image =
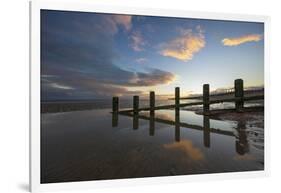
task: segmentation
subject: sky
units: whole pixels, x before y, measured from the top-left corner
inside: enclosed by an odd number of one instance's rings
[[[166,97],[173,95],[175,87],[180,87],[182,97],[191,94],[202,93],[202,85],[209,82],[211,90],[233,87],[234,79],[243,78],[245,86],[264,86],[264,27],[263,23],[197,19],[166,17],[141,16],[95,13],[77,12],[46,10],[41,10],[41,100],[75,100],[112,98],[112,96],[129,97],[136,95],[146,97],[150,91],[155,91],[156,95]]]

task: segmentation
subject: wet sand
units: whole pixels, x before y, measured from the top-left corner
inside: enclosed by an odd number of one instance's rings
[[[243,108],[245,109],[241,112],[237,112],[235,109],[219,110],[214,110],[210,111],[209,116],[212,119],[220,120],[225,121],[231,121],[244,122],[251,127],[255,127],[264,128],[264,107],[259,107],[261,106],[257,107],[253,107]],[[204,113],[200,110],[195,111],[195,113],[201,115]]]
[[[255,127],[264,128],[264,113],[262,112],[246,112],[242,113],[231,112],[227,113],[214,115],[211,115],[210,118],[215,119],[226,121],[231,121],[246,122],[249,126],[250,127]]]

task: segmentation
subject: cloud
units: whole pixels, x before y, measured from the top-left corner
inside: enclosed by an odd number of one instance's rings
[[[262,39],[262,35],[256,34],[249,34],[251,35],[246,35],[234,38],[225,38],[222,40],[222,44],[225,46],[237,46],[244,43],[251,42],[257,42],[261,40]]]
[[[164,147],[168,149],[176,150],[180,150],[181,151],[191,158],[192,160],[196,161],[204,159],[204,156],[202,152],[199,148],[194,147],[191,141],[189,140],[183,140],[179,142],[175,142],[170,144],[164,144]]]
[[[107,29],[108,28],[107,32],[112,32],[110,33],[114,34],[118,32],[118,28],[119,26],[126,30],[124,31],[129,31],[131,29],[132,25],[132,16],[126,15],[119,15],[115,14],[117,15],[106,15],[100,16],[103,21],[102,23],[107,24],[100,27]]]
[[[142,64],[148,61],[147,58],[137,58],[136,61],[137,63]]]
[[[194,55],[195,54],[205,47],[205,43],[206,44],[203,30],[198,26],[195,33],[193,33],[192,29],[182,29],[181,32],[182,36],[178,37],[163,45],[163,49],[160,52],[160,54],[167,57],[171,57],[184,61],[188,61],[192,59]]]
[[[41,80],[41,88],[42,86],[41,92],[42,100],[73,99],[80,99],[103,98],[109,98],[113,96],[125,96],[130,97],[134,95],[139,95],[143,94],[142,91],[130,91],[126,88],[122,86],[114,85],[105,83],[101,83],[100,81],[93,79],[95,78],[86,77],[82,75],[77,74],[71,76],[73,77],[68,79],[65,77],[55,78],[51,78],[47,81]],[[67,84],[72,87],[63,85],[61,84]],[[68,87],[71,88],[72,89],[68,89]]]
[[[145,47],[146,43],[140,31],[136,31],[132,32],[132,33],[129,38],[131,42],[130,45],[131,48],[135,51],[143,51],[144,49],[144,45]]]
[[[136,72],[132,78],[132,79],[129,80],[127,84],[125,83],[128,86],[154,86],[162,84],[166,84],[170,83],[174,81],[176,77],[175,75],[169,72],[164,71],[157,69],[150,69],[150,71],[148,72]]]
[[[131,26],[132,16],[126,15],[115,15],[113,16],[112,16],[114,21],[119,25],[123,26],[126,30],[130,30],[131,28]]]
[[[50,86],[56,88],[66,90],[73,90],[74,88],[70,86],[63,85],[53,82],[55,83],[50,83]]]
[[[127,87],[139,87],[164,84],[173,81],[174,76],[172,73],[163,71],[156,69],[149,69],[143,72],[123,69],[115,64],[115,60],[118,56],[113,46],[114,42],[114,34],[110,29],[117,28],[129,29],[130,19],[122,17],[119,18],[115,16],[96,14],[92,13],[88,14],[83,13],[71,12],[51,11],[42,11],[42,16],[41,57],[41,95],[44,100],[66,99],[99,98],[110,97],[114,95],[124,95],[141,94],[142,92],[136,89],[136,91],[130,91]],[[113,19],[115,24],[112,23]]]

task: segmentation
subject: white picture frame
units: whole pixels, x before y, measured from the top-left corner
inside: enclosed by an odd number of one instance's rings
[[[77,0],[69,2],[53,1],[32,1],[30,4],[30,189],[32,192],[73,189],[92,188],[126,186],[169,183],[214,180],[250,178],[257,177],[268,176],[270,172],[270,126],[268,120],[270,116],[270,109],[269,92],[270,88],[269,79],[269,58],[270,18],[266,16],[246,15],[236,14],[218,13],[195,12],[179,10],[168,10],[147,8],[147,9],[135,7],[107,6]],[[239,21],[260,22],[264,22],[264,60],[265,94],[265,160],[264,171],[239,172],[229,173],[194,175],[176,176],[130,179],[106,180],[98,181],[76,182],[40,184],[40,9],[76,11],[86,12],[107,13],[142,15],[155,16],[178,17],[199,18],[203,19],[224,20]]]

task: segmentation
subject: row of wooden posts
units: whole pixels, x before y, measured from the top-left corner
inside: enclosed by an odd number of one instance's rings
[[[210,88],[209,84],[204,84],[203,87],[203,100],[199,102],[180,103],[181,98],[180,97],[180,88],[178,87],[175,88],[175,104],[173,105],[169,105],[155,106],[155,92],[153,91],[150,92],[149,102],[149,107],[139,108],[139,96],[133,96],[133,109],[125,110],[119,110],[119,98],[117,97],[113,97],[112,102],[112,112],[115,113],[127,113],[132,112],[137,115],[139,111],[150,111],[151,115],[152,113],[153,115],[155,110],[175,108],[176,112],[179,112],[180,107],[190,106],[197,105],[203,105],[203,112],[204,114],[208,114],[210,110],[210,105],[215,103],[228,102],[235,102],[235,107],[237,111],[242,111],[244,106],[244,101],[253,100],[257,100],[262,99],[265,97],[263,96],[252,96],[244,97],[244,91],[243,80],[241,79],[236,79],[234,82],[234,97],[230,98],[218,99],[210,100]]]

